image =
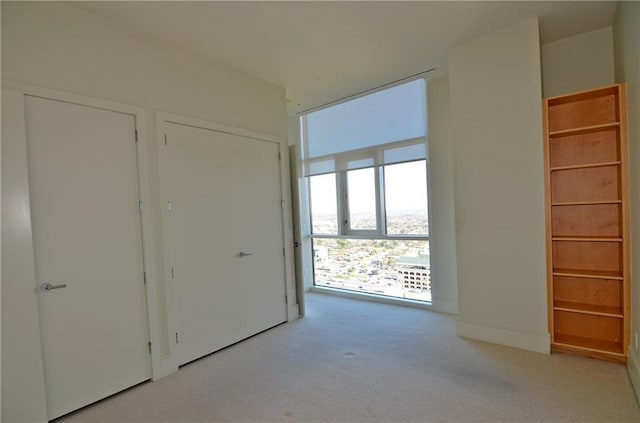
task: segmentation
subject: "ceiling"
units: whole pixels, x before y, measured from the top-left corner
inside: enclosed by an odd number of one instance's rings
[[[566,1],[437,2],[433,1],[339,2],[180,2],[81,2],[76,5],[116,21],[163,42],[286,88],[288,109],[291,114],[396,80],[435,67],[434,75],[446,73],[446,57],[448,48],[465,40],[497,30],[535,16],[540,17],[542,43],[549,42],[611,25],[615,13],[616,1]]]

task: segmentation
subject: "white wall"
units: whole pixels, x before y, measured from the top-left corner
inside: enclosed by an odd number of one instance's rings
[[[549,97],[567,93],[589,89],[614,83],[613,40],[613,31],[611,25],[597,30],[542,45],[543,86],[544,97]]]
[[[30,203],[27,174],[27,154],[24,136],[24,105],[22,92],[3,90],[2,95],[2,278],[1,332],[2,336],[2,383],[1,396],[3,401],[1,420],[8,422],[38,422],[47,420],[41,345],[35,289],[36,284],[30,214]]]
[[[544,178],[542,139],[541,80],[539,34],[537,18],[451,48],[449,55],[449,77],[453,146],[453,167],[455,196],[457,263],[459,306],[458,335],[541,352],[549,352],[549,336],[547,326]]]
[[[445,77],[427,80],[428,119],[429,129],[428,135],[430,175],[429,185],[430,197],[430,244],[433,299],[433,310],[457,315],[458,307],[456,249],[453,184],[453,173],[449,95],[449,80]]]
[[[167,304],[167,292],[165,288],[161,224],[159,204],[155,111],[160,110],[273,135],[283,140],[282,151],[286,150],[287,127],[284,89],[154,41],[70,4],[47,2],[36,3],[2,2],[2,78],[7,80],[139,106],[143,108],[145,118],[141,181],[147,181],[148,191],[142,193],[149,219],[145,220],[145,257],[151,253],[154,259],[145,261],[147,276],[152,275],[155,295],[149,298],[152,337],[157,328],[153,351],[168,351],[171,314]],[[3,267],[2,354],[4,372],[2,376],[3,421],[39,421],[45,406],[44,399],[34,387],[43,385],[35,363],[41,352],[32,350],[39,341],[37,315],[29,314],[33,312],[35,282],[28,268],[23,266],[21,275],[8,282]],[[3,228],[2,251],[3,257],[19,253],[23,264],[33,259],[26,250],[16,251],[18,245],[7,241],[3,208]],[[3,178],[3,201],[6,193],[18,190],[20,195],[28,198],[26,188]],[[20,286],[11,286],[23,296],[12,297],[6,288],[10,282],[19,282]],[[5,156],[6,145],[3,133],[3,158],[12,161],[17,155]],[[10,119],[3,108],[3,124]],[[287,213],[287,226],[290,231],[290,217]]]
[[[631,329],[632,337],[628,369],[640,402],[640,347],[634,343],[634,338],[640,335],[640,2],[618,2],[614,23],[614,38],[616,74],[616,82],[627,82],[628,123],[628,133],[630,156],[631,224],[632,235],[631,240],[632,316]]]
[[[285,97],[284,89],[217,64],[177,50],[116,25],[97,15],[66,3],[48,2],[27,3],[21,2],[2,2],[2,77],[45,87],[69,91],[80,94],[137,105],[253,130],[285,138],[287,134]]]

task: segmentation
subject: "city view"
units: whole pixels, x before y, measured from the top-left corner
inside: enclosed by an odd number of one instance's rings
[[[421,241],[410,240],[330,239],[314,238],[313,243],[314,269],[315,285],[424,301],[431,301],[431,288],[429,254],[429,244],[427,240]],[[405,234],[428,234],[426,212],[422,211],[400,211],[387,213],[387,232],[394,235]],[[335,233],[337,226],[337,216],[333,214],[314,214],[313,219],[314,233]],[[368,213],[353,213],[351,226],[360,228],[375,227],[375,215]]]

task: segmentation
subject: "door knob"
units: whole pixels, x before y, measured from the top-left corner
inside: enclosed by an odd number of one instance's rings
[[[253,253],[240,251],[237,255],[238,257],[242,257],[251,256],[253,255]]]
[[[40,285],[40,290],[44,292],[47,292],[54,289],[66,288],[68,284],[53,285],[47,282]]]

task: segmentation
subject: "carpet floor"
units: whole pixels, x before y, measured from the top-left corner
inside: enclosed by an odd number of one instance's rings
[[[143,384],[57,420],[64,423],[86,422],[640,422],[640,410],[624,365],[562,354],[545,355],[456,337],[455,317],[413,308],[360,301],[320,294],[307,294],[306,299],[307,317],[277,327],[182,367],[180,371],[156,382]]]

